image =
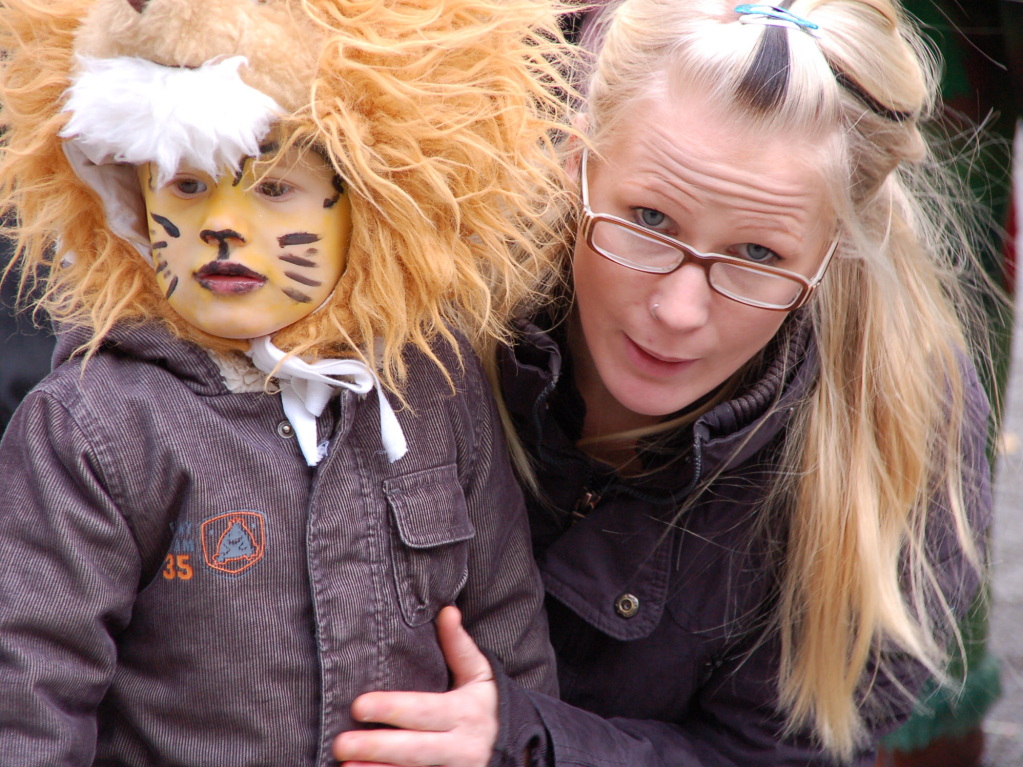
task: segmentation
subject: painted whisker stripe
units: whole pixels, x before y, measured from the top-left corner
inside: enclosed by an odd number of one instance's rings
[[[168,241],[159,241],[157,242],[153,242],[151,246],[154,250],[168,247]]]
[[[171,281],[166,292],[165,297],[169,299],[170,297],[175,291],[178,285],[178,277],[174,276]]]
[[[162,226],[168,235],[173,238],[177,238],[180,237],[180,230],[175,224],[165,217],[155,213],[151,213],[150,215],[155,222]]]
[[[318,287],[322,285],[322,281],[317,280],[292,272],[285,272],[285,276],[301,284],[313,287]]]
[[[311,297],[299,291],[291,289],[285,288],[281,291],[290,298],[300,303],[308,303],[312,301]]]
[[[320,235],[302,232],[297,232],[284,235],[278,238],[279,246],[283,248],[288,246],[310,244],[317,242],[321,239]]]
[[[285,253],[278,256],[279,260],[298,266],[305,267],[314,267],[318,264],[314,261],[301,256]]]

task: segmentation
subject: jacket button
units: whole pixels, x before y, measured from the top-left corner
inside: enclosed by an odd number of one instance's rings
[[[294,428],[289,421],[285,420],[278,423],[276,429],[278,436],[284,439],[289,439],[295,436]]]
[[[629,618],[633,617],[638,613],[640,604],[639,598],[630,593],[624,593],[616,598],[614,605],[615,610],[618,615],[624,618]]]

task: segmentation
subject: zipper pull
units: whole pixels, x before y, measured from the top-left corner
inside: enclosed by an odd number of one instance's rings
[[[601,495],[591,490],[587,489],[577,501],[572,511],[573,521],[585,518],[595,507],[601,498]]]

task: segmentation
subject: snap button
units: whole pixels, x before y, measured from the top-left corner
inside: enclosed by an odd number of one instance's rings
[[[278,436],[284,439],[289,439],[295,436],[294,429],[290,422],[285,420],[278,423],[276,429]]]
[[[623,618],[629,618],[633,617],[638,613],[640,604],[639,598],[630,593],[624,593],[616,598],[614,605],[616,613]]]

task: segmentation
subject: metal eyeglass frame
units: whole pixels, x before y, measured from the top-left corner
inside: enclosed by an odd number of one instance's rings
[[[690,263],[702,269],[709,285],[715,292],[739,303],[772,311],[792,311],[805,305],[822,280],[839,244],[840,236],[836,235],[815,275],[809,279],[795,272],[750,262],[735,257],[701,252],[684,243],[613,215],[594,213],[589,204],[587,169],[588,150],[583,148],[581,162],[581,191],[583,211],[579,234],[595,252],[611,261],[627,268],[646,273],[669,274]],[[715,286],[710,278],[710,267],[719,262],[725,263],[745,269],[791,280],[801,286],[801,291],[789,306],[782,307],[765,304],[752,299],[742,298],[724,292]],[[668,267],[651,267],[637,264],[601,248],[594,243],[592,237],[595,226],[598,221],[609,222],[632,231],[650,240],[661,243],[679,252],[682,256],[675,265]]]

